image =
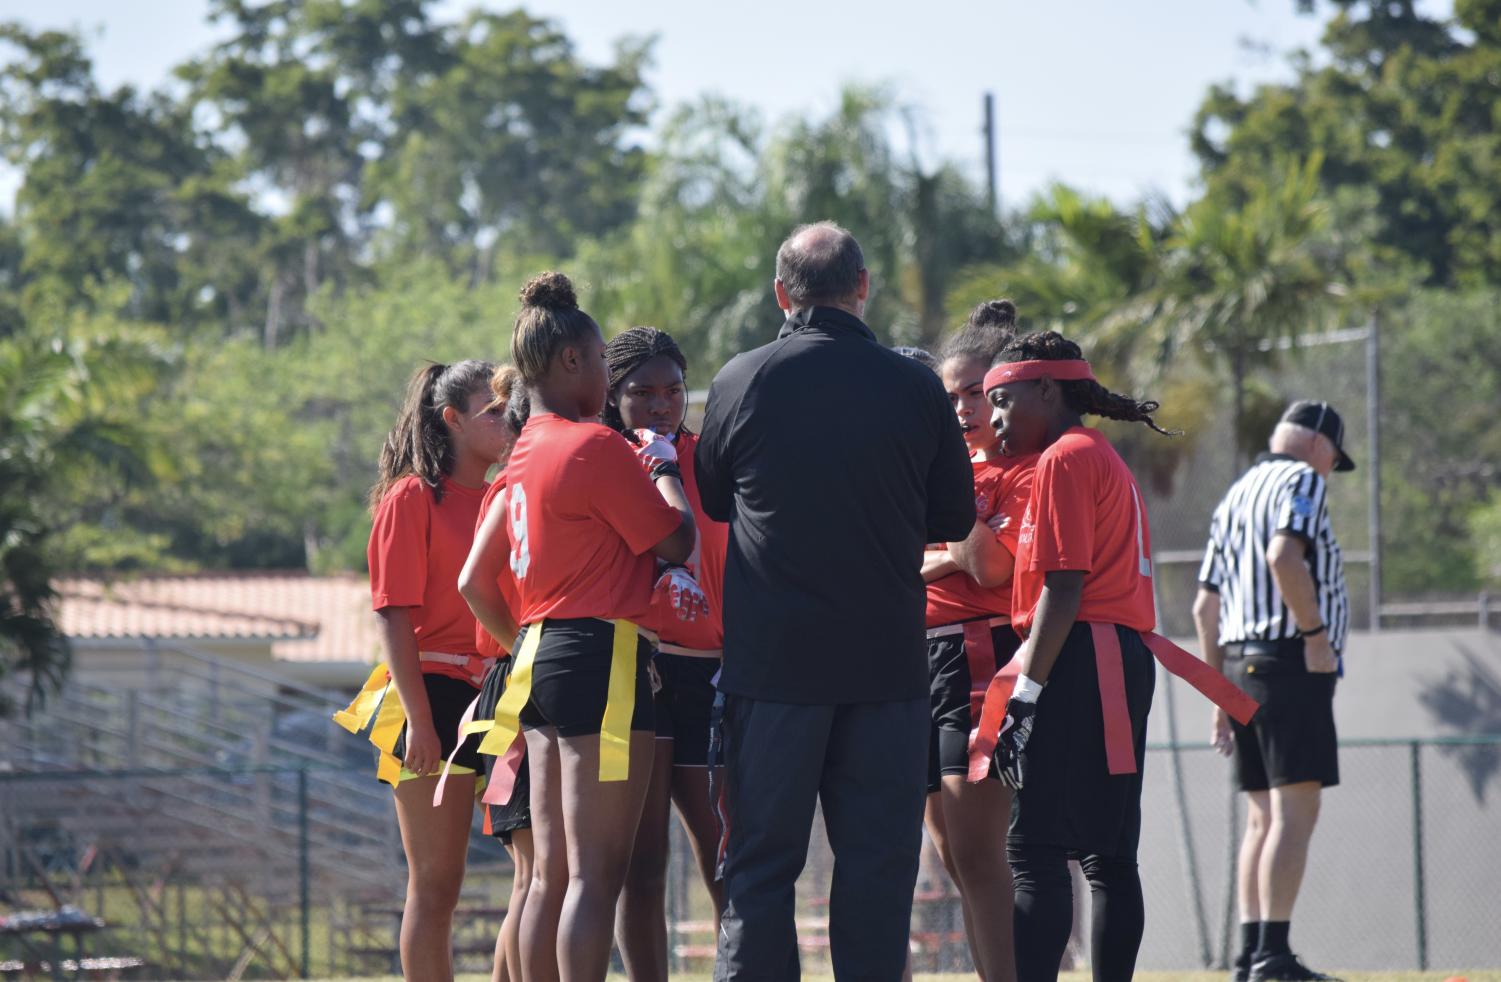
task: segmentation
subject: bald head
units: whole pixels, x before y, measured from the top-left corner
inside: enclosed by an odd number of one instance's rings
[[[1328,477],[1335,465],[1338,455],[1331,440],[1312,429],[1295,423],[1285,422],[1277,423],[1269,441],[1269,448],[1273,453],[1284,454],[1308,464],[1323,476]]]
[[[785,299],[784,309],[799,310],[814,306],[836,306],[861,314],[868,285],[868,276],[859,244],[849,232],[831,220],[797,227],[780,247],[776,259],[776,275],[779,303]]]

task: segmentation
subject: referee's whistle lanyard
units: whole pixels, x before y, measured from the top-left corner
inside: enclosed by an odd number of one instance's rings
[[[1097,671],[1108,773],[1112,775],[1132,774],[1138,771],[1126,694],[1121,649],[1115,624],[1089,623]],[[1248,724],[1260,706],[1257,702],[1204,661],[1155,632],[1143,632],[1140,636],[1153,655],[1170,673],[1184,680],[1242,725]],[[988,687],[978,723],[971,733],[968,782],[978,782],[988,776],[1014,679],[1002,677],[1004,669],[994,677]]]

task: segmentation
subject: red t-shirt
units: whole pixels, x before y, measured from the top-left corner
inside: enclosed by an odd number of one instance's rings
[[[476,534],[492,507],[508,508],[508,499],[504,493],[506,489],[506,476],[503,470],[491,484],[482,501],[476,521]],[[514,619],[519,608],[518,590],[514,574],[507,563],[497,576],[497,583],[507,607]],[[483,625],[476,621],[476,641],[478,652],[485,657],[507,657],[509,652],[494,639]],[[503,522],[499,527],[502,547],[509,551],[509,534],[508,523]],[[506,642],[510,643],[513,639],[507,637]]]
[[[472,544],[476,520],[486,488],[467,488],[445,478],[441,504],[420,478],[409,476],[392,485],[377,507],[367,551],[373,608],[409,607],[419,650],[466,655],[475,653],[476,620],[457,589],[458,579]],[[463,666],[423,662],[422,672],[470,680]]]
[[[1096,430],[1078,426],[1070,429],[1042,453],[1035,470],[1032,491],[1021,528],[1015,566],[1012,621],[1023,634],[1029,630],[1047,571],[1085,571],[1078,621],[1114,624],[1145,632],[1156,627],[1150,559],[1150,534],[1139,490],[1127,466],[1105,437]]]
[[[700,651],[719,650],[723,644],[722,600],[724,567],[728,540],[728,525],[709,518],[703,511],[697,486],[694,457],[697,435],[687,434],[679,437],[675,443],[686,496],[694,512],[699,539],[698,562],[693,571],[709,602],[710,614],[687,623],[678,618],[664,593],[654,594],[651,608],[643,625],[657,632],[662,642]]]
[[[640,623],[650,607],[655,561],[649,550],[679,527],[682,518],[660,495],[623,436],[599,424],[568,421],[553,413],[533,414],[518,439],[507,467],[507,495],[511,544],[511,566],[519,585],[521,625],[549,618],[627,619]]]
[[[1035,454],[1017,458],[997,456],[986,461],[973,463],[977,517],[983,522],[998,514],[1005,515],[1011,520],[995,535],[1015,557],[1017,540],[1032,484],[1032,474],[1039,456]],[[955,572],[927,584],[926,625],[931,628],[987,617],[1010,614],[1012,594],[1011,578],[994,588],[983,588],[965,572]]]

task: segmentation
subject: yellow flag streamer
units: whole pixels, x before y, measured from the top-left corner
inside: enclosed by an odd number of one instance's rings
[[[382,703],[369,737],[371,743],[381,751],[377,771],[378,780],[394,785],[400,783],[401,761],[394,754],[395,745],[406,722],[404,709],[392,683]]]
[[[599,781],[604,782],[627,780],[629,771],[629,746],[631,725],[635,707],[635,684],[638,631],[634,624],[625,620],[615,620],[611,662],[608,681],[607,698],[600,734],[600,750]]]
[[[519,714],[530,698],[533,665],[546,622],[538,622],[527,627],[525,639],[518,651],[503,693],[497,703],[493,719],[474,721],[464,728],[465,734],[489,731],[478,748],[481,753],[497,756],[505,754],[520,732]]]
[[[374,668],[359,692],[347,708],[334,714],[333,719],[336,723],[351,733],[358,733],[368,725],[381,701],[381,696],[385,691],[388,680],[387,667],[383,664],[378,664]]]

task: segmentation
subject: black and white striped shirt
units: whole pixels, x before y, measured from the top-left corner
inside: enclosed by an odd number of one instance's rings
[[[1265,454],[1232,486],[1216,508],[1211,523],[1209,540],[1199,575],[1200,585],[1221,595],[1219,643],[1295,638],[1299,630],[1273,579],[1266,553],[1275,534],[1292,534],[1307,544],[1307,560],[1316,590],[1320,614],[1335,652],[1343,652],[1349,627],[1349,602],[1341,552],[1329,520],[1325,480],[1307,464],[1282,454]]]

